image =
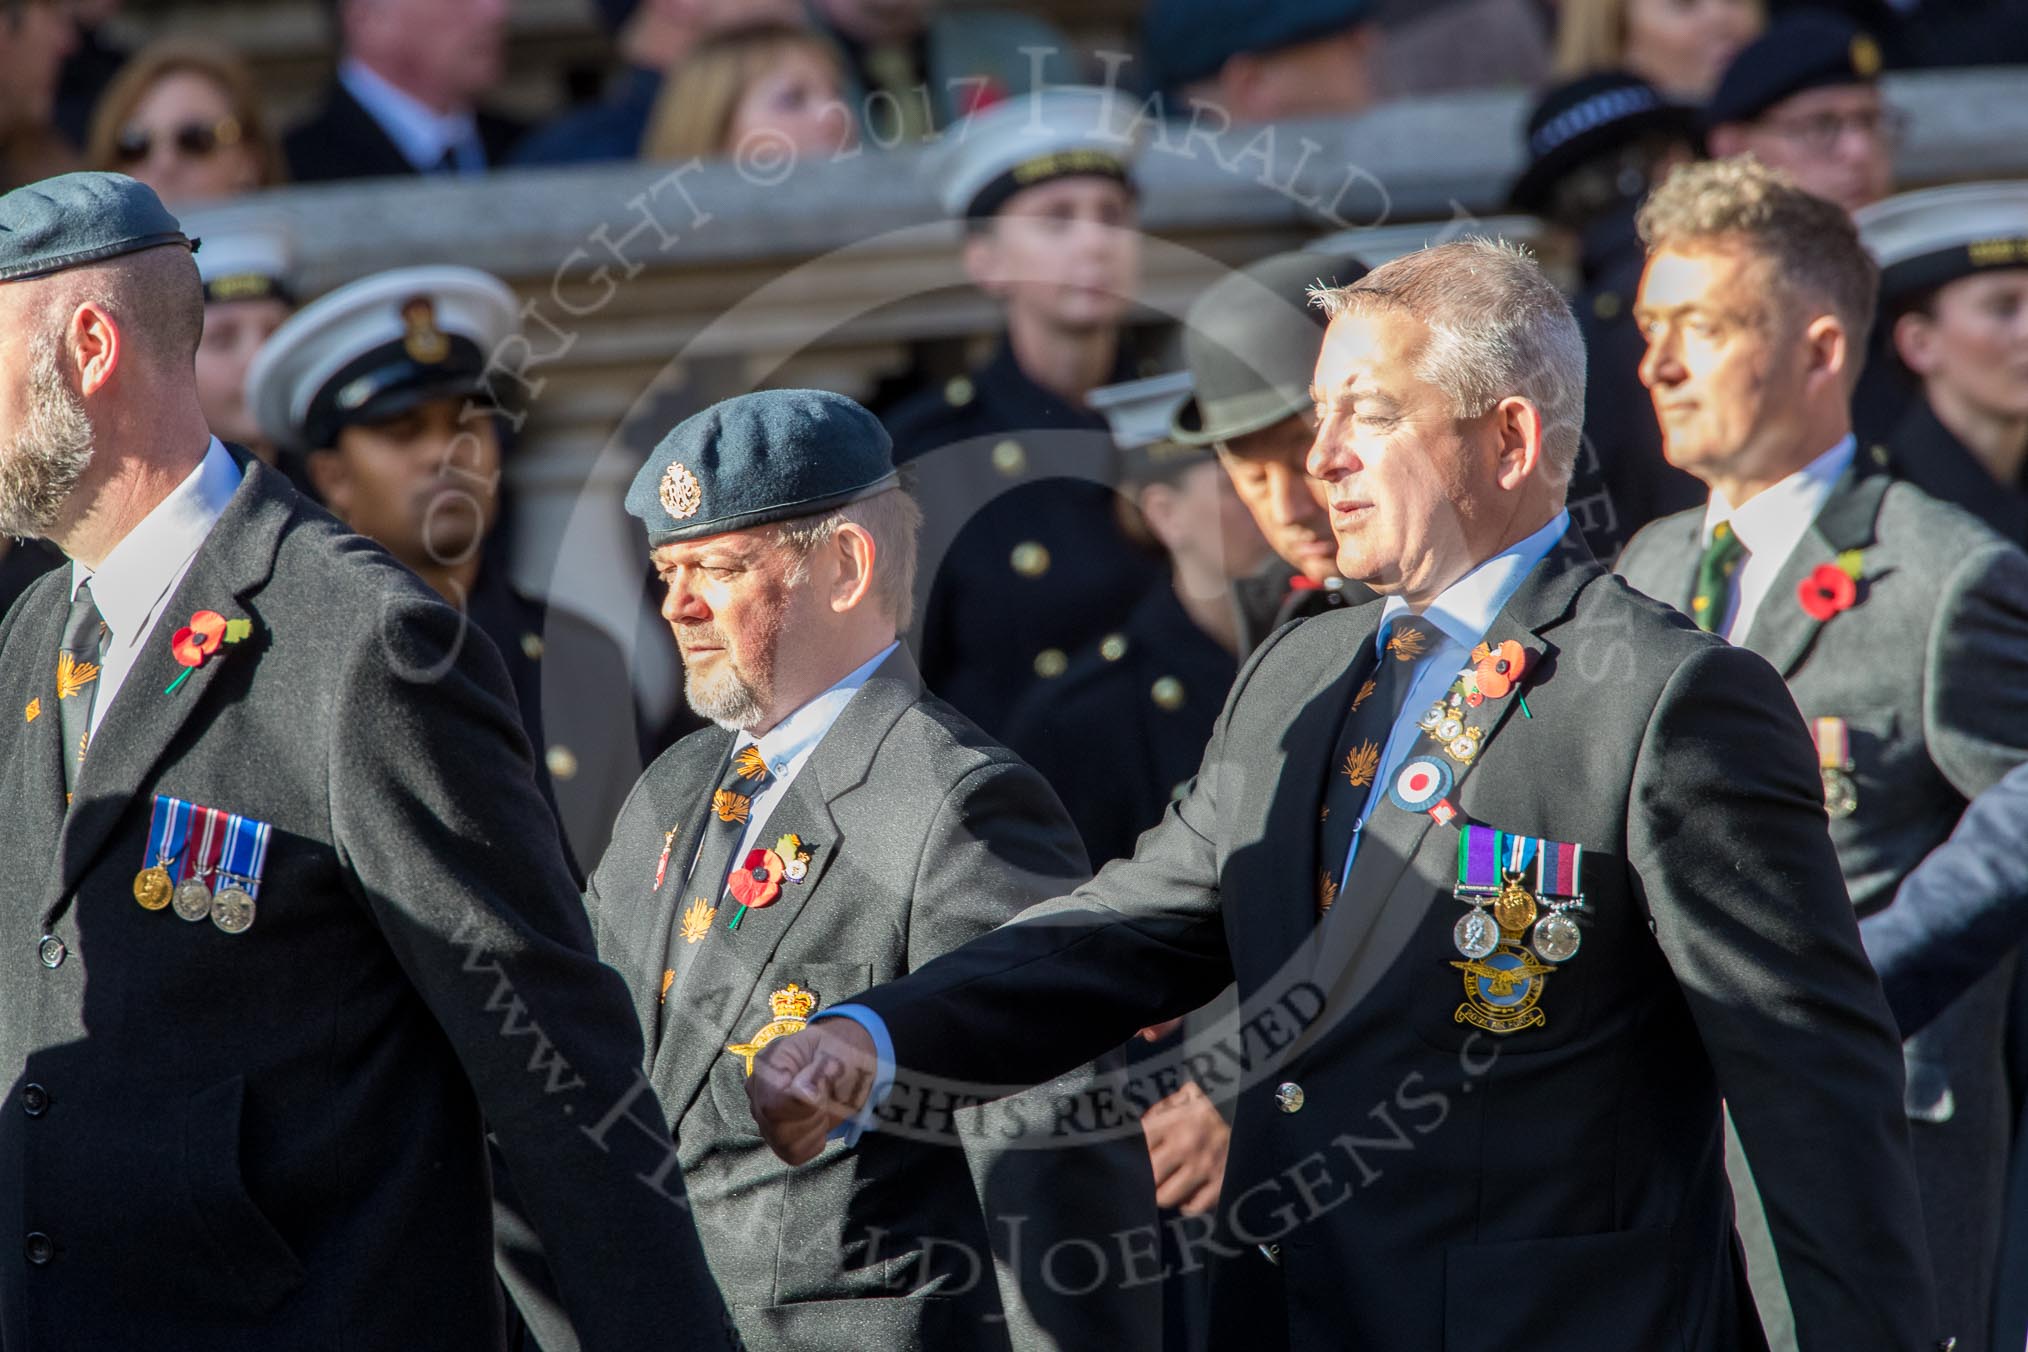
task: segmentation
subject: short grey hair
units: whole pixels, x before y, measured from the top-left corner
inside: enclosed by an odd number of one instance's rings
[[[826,512],[783,522],[775,528],[776,543],[798,555],[798,566],[791,583],[800,584],[808,576],[804,565],[810,552],[834,539],[840,526],[849,523],[860,525],[873,539],[876,549],[872,598],[895,624],[898,632],[908,631],[913,612],[918,537],[923,514],[911,495],[897,486]]]
[[[1560,483],[1568,484],[1580,450],[1586,385],[1586,357],[1580,330],[1564,298],[1525,249],[1475,236],[1426,248],[1389,261],[1348,286],[1312,289],[1310,299],[1330,316],[1390,309],[1415,316],[1432,335],[1418,363],[1417,376],[1445,394],[1455,419],[1479,418],[1503,398],[1522,396],[1535,404],[1542,418],[1545,459]]]

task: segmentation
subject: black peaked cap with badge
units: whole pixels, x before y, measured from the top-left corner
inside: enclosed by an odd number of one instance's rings
[[[1805,8],[1777,15],[1760,37],[1739,52],[1725,72],[1703,115],[1706,128],[1754,121],[1783,100],[1814,88],[1875,83],[1884,66],[1880,44],[1869,34],[1839,14]]]
[[[1524,132],[1528,162],[1511,189],[1510,199],[1517,208],[1543,215],[1551,203],[1553,190],[1564,177],[1599,155],[1617,150],[1640,137],[1653,134],[1680,136],[1684,141],[1695,142],[1699,113],[1691,106],[1669,100],[1644,79],[1619,69],[1590,73],[1550,88],[1532,109]]]
[[[195,250],[197,246],[151,188],[125,175],[102,172],[77,172],[30,183],[0,196],[0,283],[30,280],[160,246],[178,245]]]
[[[824,390],[766,390],[723,401],[688,418],[661,440],[635,477],[625,497],[625,511],[643,522],[651,548],[821,513],[886,490],[898,483],[889,433],[871,413],[851,399]]]

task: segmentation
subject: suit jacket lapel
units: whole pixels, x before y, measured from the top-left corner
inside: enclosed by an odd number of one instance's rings
[[[248,601],[270,577],[281,535],[298,501],[293,489],[272,470],[235,451],[245,477],[194,558],[189,571],[164,606],[135,663],[103,717],[75,786],[74,804],[65,819],[46,884],[46,924],[61,914],[79,877],[106,844],[117,824],[147,789],[160,758],[205,702],[205,694],[227,668],[254,662],[272,640]],[[184,670],[170,654],[169,638],[195,610],[254,620],[252,635],[235,646],[218,650],[171,694],[164,692]]]
[[[657,821],[667,820],[677,831],[669,843],[668,867],[663,888],[647,892],[648,904],[638,913],[639,939],[633,958],[635,971],[631,980],[651,1061],[657,1059],[669,1025],[661,1008],[661,978],[667,967],[671,934],[697,889],[686,885],[710,813],[708,802],[734,734],[715,730],[680,742],[675,761],[662,772],[684,791],[682,796],[661,804]]]
[[[1312,977],[1335,1001],[1355,1001],[1372,988],[1407,945],[1437,893],[1408,872],[1434,822],[1425,812],[1409,813],[1383,800],[1373,810],[1344,890],[1313,936],[1310,951]],[[1485,760],[1501,729],[1513,718],[1527,690],[1553,674],[1556,647],[1543,636],[1567,617],[1581,589],[1604,573],[1573,529],[1525,578],[1486,634],[1488,644],[1513,638],[1529,653],[1522,685],[1506,697],[1466,707],[1463,716],[1467,728],[1482,729],[1478,752],[1469,763],[1460,765],[1446,757],[1455,779],[1448,799],[1456,806],[1469,776]],[[1426,736],[1415,744],[1416,752],[1443,756]],[[1462,815],[1444,830],[1447,843],[1465,820]]]
[[[920,675],[903,647],[880,666],[849,702],[771,812],[754,846],[770,848],[782,834],[797,833],[811,854],[808,874],[801,884],[784,883],[774,904],[745,912],[737,932],[723,932],[732,912],[730,903],[721,906],[709,943],[719,950],[701,953],[668,1015],[651,1078],[664,1093],[664,1107],[674,1122],[686,1114],[726,1047],[754,1030],[734,1028],[766,969],[799,916],[813,904],[832,861],[845,845],[829,805],[865,781],[878,749],[902,713],[922,696]],[[820,992],[827,998],[847,992]]]
[[[1740,644],[1763,656],[1787,679],[1807,653],[1823,623],[1811,616],[1798,601],[1798,590],[1818,566],[1834,563],[1839,553],[1873,544],[1877,513],[1889,481],[1885,474],[1862,472],[1855,466],[1839,483],[1808,530],[1778,572]]]
[[[11,736],[15,750],[5,798],[20,815],[20,825],[11,836],[25,851],[24,857],[11,862],[7,872],[16,879],[45,876],[54,856],[65,814],[60,717],[55,680],[56,658],[67,609],[67,585],[69,568],[57,570],[61,581],[43,584],[32,614],[25,606],[11,633],[0,679],[10,703],[0,714],[14,724]],[[26,716],[29,708],[36,710],[33,721]]]

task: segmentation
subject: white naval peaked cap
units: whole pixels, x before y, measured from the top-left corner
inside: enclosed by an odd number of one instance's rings
[[[498,345],[518,330],[518,302],[510,287],[490,274],[460,265],[426,265],[381,272],[340,287],[303,308],[277,329],[257,355],[247,374],[246,398],[264,437],[283,449],[310,451],[332,447],[339,429],[351,424],[386,420],[431,399],[471,395],[485,388],[485,367]]]
[[[183,216],[186,232],[202,242],[195,258],[207,302],[272,298],[294,304],[296,237],[289,220],[271,209],[238,204],[192,209]]]
[[[991,217],[1017,191],[1059,178],[1092,174],[1131,185],[1131,168],[1146,135],[1135,103],[1112,89],[1096,86],[1053,86],[1005,99],[948,127],[925,164],[938,182],[940,199],[948,215],[959,218]]]
[[[1976,272],[1994,268],[2028,268],[2028,182],[1974,182],[1898,194],[1853,213],[1862,241],[1882,268],[1882,297],[1890,301],[1935,288]]]

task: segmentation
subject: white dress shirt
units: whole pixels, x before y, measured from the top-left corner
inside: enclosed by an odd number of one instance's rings
[[[1708,548],[1717,525],[1726,521],[1748,552],[1734,574],[1729,610],[1715,631],[1736,644],[1746,636],[1775,579],[1822,510],[1838,480],[1852,464],[1856,451],[1856,437],[1848,435],[1816,459],[1735,508],[1715,489],[1709,495],[1700,540]]]
[[[475,117],[469,110],[440,115],[354,58],[341,62],[337,79],[385,132],[404,156],[421,173],[435,172],[447,151],[453,152],[459,173],[480,173],[488,167]]]
[[[200,464],[117,544],[95,571],[73,559],[69,596],[74,602],[79,585],[87,580],[107,631],[102,643],[100,673],[89,728],[93,737],[146,644],[155,641],[165,643],[188,616],[178,616],[168,625],[159,624],[165,606],[243,479],[242,470],[214,436]],[[213,608],[230,598],[202,598]]]
[[[771,776],[762,791],[752,797],[747,828],[733,857],[736,865],[761,839],[771,813],[850,700],[900,644],[893,642],[831,687],[802,706],[757,740],[744,731],[737,735],[732,752],[735,757],[748,746],[758,746]]]

